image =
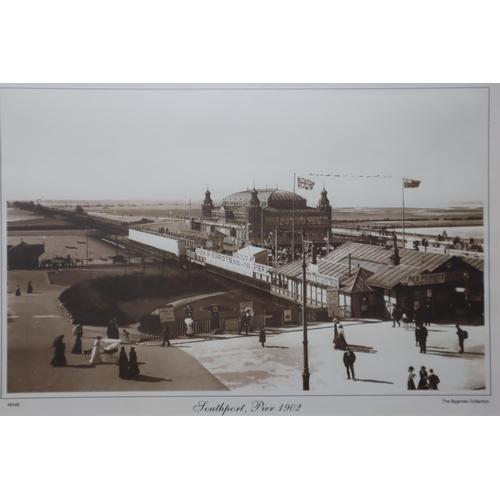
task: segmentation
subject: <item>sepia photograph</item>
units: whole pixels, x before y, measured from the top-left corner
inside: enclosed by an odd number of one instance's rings
[[[491,412],[493,391],[490,270],[492,213],[490,203],[490,87],[486,85],[197,85],[25,85],[0,86],[2,275],[1,392],[6,404],[63,404],[64,411],[98,398],[98,405],[157,405],[154,411],[196,415],[335,414],[347,411],[370,414],[377,399],[389,401],[386,413],[425,412],[436,414],[461,406],[477,414]]]

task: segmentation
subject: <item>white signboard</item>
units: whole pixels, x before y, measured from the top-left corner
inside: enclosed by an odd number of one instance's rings
[[[339,288],[339,279],[335,277],[328,276],[320,274],[314,274],[310,272],[306,272],[306,280],[310,282],[316,283],[337,289]]]
[[[160,308],[159,311],[160,319],[161,323],[171,322],[175,322],[174,307],[172,306],[167,306],[163,308]]]
[[[208,264],[244,275],[254,277],[254,271],[268,276],[270,267],[260,264],[255,263],[255,258],[248,255],[241,255],[237,254],[232,256],[226,255],[216,252],[210,250],[197,248],[196,251],[196,260]]]

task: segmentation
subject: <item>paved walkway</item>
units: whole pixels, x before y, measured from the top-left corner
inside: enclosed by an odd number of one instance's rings
[[[223,384],[188,353],[175,347],[163,348],[157,345],[137,345],[136,349],[141,373],[137,380],[121,380],[118,376],[118,368],[114,362],[105,362],[94,367],[83,356],[70,354],[73,346],[72,326],[64,316],[57,299],[65,287],[49,284],[46,270],[31,271],[8,271],[7,389],[9,393],[42,392],[145,391],[215,391],[228,390]],[[50,365],[53,354],[52,342],[54,338],[65,333],[67,367],[55,368]],[[96,335],[106,330],[90,327],[84,328],[83,349],[90,349],[93,345]],[[28,280],[32,281],[34,293],[29,295],[25,292]],[[17,284],[21,285],[22,295],[18,298],[14,294]]]

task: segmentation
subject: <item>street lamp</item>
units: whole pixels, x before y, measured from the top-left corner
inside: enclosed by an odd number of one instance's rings
[[[304,362],[302,378],[303,376],[303,391],[309,390],[309,384],[310,376],[308,364],[308,343],[307,320],[307,294],[306,271],[306,258],[305,256],[307,251],[305,239],[305,228],[302,231],[302,285],[302,309],[303,331],[303,352]],[[313,253],[313,264],[316,264],[314,252]]]

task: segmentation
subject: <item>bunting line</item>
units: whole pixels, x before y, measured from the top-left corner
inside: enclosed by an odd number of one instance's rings
[[[343,177],[360,178],[364,178],[362,177],[369,178],[390,178],[393,176],[391,175],[350,175],[330,174],[322,174],[310,173],[309,176],[333,177]]]

